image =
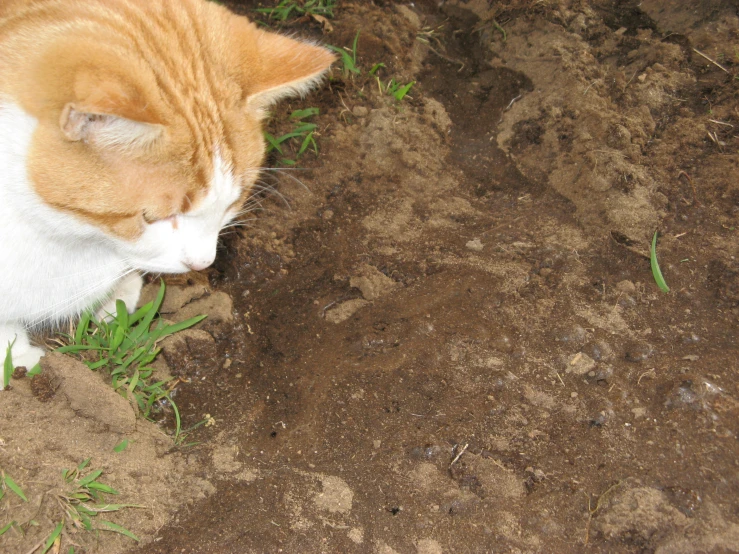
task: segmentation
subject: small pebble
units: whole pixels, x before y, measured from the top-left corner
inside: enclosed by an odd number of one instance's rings
[[[579,352],[573,356],[570,360],[566,370],[567,373],[573,373],[577,375],[584,375],[594,369],[596,362],[586,354]]]
[[[615,289],[619,292],[627,294],[633,294],[636,292],[636,288],[635,284],[631,281],[627,280],[623,280],[615,285]]]
[[[369,111],[367,107],[363,106],[355,106],[352,111],[353,115],[357,117],[365,117],[368,115]]]
[[[483,247],[483,245],[480,240],[479,238],[474,238],[476,239],[471,240],[466,243],[466,248],[473,251],[482,251]]]

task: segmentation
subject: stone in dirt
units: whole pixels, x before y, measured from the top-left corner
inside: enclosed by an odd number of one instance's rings
[[[348,319],[361,308],[369,304],[368,300],[360,299],[353,299],[342,303],[326,311],[325,318],[328,321],[332,323],[340,323]]]
[[[567,366],[566,371],[568,373],[573,373],[577,375],[585,375],[595,367],[596,363],[592,358],[583,352],[579,352],[572,357]]]
[[[369,301],[374,300],[384,295],[401,286],[401,285],[381,272],[375,267],[364,263],[358,270],[356,275],[350,278],[350,285],[360,290],[364,298]]]

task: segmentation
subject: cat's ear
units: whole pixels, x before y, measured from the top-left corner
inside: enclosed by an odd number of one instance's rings
[[[112,149],[125,151],[145,148],[161,136],[163,128],[152,121],[151,117],[137,100],[138,95],[128,93],[109,83],[102,83],[95,85],[85,83],[86,79],[77,79],[76,94],[82,100],[67,103],[61,111],[59,123],[61,131],[67,140],[75,142],[81,141],[102,149]]]
[[[288,96],[303,96],[320,81],[336,57],[330,50],[310,43],[297,40],[275,33],[259,29],[242,17],[238,17],[236,39],[239,43],[240,65],[248,104],[260,109]]]
[[[63,134],[69,141],[82,141],[103,149],[130,150],[145,148],[161,136],[162,130],[161,126],[137,121],[110,114],[98,113],[97,110],[78,106],[73,103],[68,103],[63,110],[60,117],[60,127]]]

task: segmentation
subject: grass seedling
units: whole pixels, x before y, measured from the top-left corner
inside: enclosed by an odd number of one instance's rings
[[[12,347],[16,341],[14,340],[8,344],[5,355],[3,365],[3,375],[2,379],[3,385],[3,389],[8,387],[14,370],[14,366],[12,358]]]
[[[391,95],[399,102],[403,100],[415,83],[415,81],[409,83],[405,85],[403,85],[392,78],[388,83],[385,89],[387,93]]]
[[[315,18],[316,16],[334,18],[333,10],[338,0],[280,0],[276,6],[272,8],[259,8],[254,11],[266,15],[270,18],[282,22],[288,20],[291,16],[296,17],[306,16]]]
[[[384,63],[381,62],[376,64],[370,69],[369,74],[373,76],[376,74],[379,69],[384,68],[386,67]]]
[[[293,129],[289,132],[283,135],[277,137],[267,132],[263,133],[268,144],[267,149],[268,153],[274,150],[284,156],[283,143],[300,140],[300,144],[293,158],[286,157],[279,160],[284,165],[295,165],[305,152],[310,148],[317,156],[318,150],[314,135],[317,125],[314,123],[303,121],[320,113],[318,108],[305,108],[307,109],[297,110],[292,112],[289,118],[293,123]]]
[[[96,470],[88,473],[89,458],[82,462],[76,467],[62,472],[64,486],[53,494],[64,515],[63,519],[57,525],[45,542],[43,553],[56,545],[57,552],[61,542],[61,533],[66,522],[70,523],[74,530],[99,531],[112,531],[126,536],[136,541],[140,540],[133,533],[118,524],[102,519],[98,519],[99,514],[117,512],[125,508],[141,508],[142,506],[130,504],[112,504],[104,501],[104,495],[118,495],[117,491],[99,480],[104,470]]]
[[[5,497],[7,491],[11,491],[25,502],[29,502],[23,491],[8,474],[3,471],[0,471],[0,501]],[[18,521],[12,520],[0,529],[0,536],[4,535],[7,531],[13,527],[18,527]]]
[[[157,315],[165,294],[165,285],[162,281],[157,297],[130,315],[120,299],[116,304],[116,312],[109,321],[96,319],[90,312],[83,314],[73,334],[67,337],[69,344],[58,349],[60,353],[79,354],[91,370],[106,370],[111,374],[113,388],[124,397],[132,395],[144,417],[151,419],[152,415],[166,401],[174,407],[167,381],[155,381],[154,370],[150,365],[160,352],[158,345],[164,338],[194,325],[203,320],[206,316],[198,316],[176,324],[167,324]],[[181,431],[178,423],[175,432],[176,437]]]
[[[360,31],[357,31],[351,50],[330,45],[326,45],[326,47],[336,52],[341,56],[342,71],[345,78],[350,72],[358,76],[361,72],[357,65],[357,51],[358,39],[360,35]]]
[[[660,290],[666,293],[670,290],[663,276],[657,260],[656,249],[658,231],[655,231],[652,241],[650,251],[650,263],[654,279]]]
[[[27,498],[23,491],[8,474],[3,471],[0,471],[0,500],[4,497],[7,490],[11,491],[25,502],[29,502]]]

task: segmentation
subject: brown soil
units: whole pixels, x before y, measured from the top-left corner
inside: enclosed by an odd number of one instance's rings
[[[717,0],[699,2],[583,0],[422,1],[412,5],[340,2],[327,43],[350,45],[358,28],[362,76],[344,81],[337,70],[329,86],[305,100],[280,107],[275,122],[295,108],[319,106],[320,157],[303,157],[300,168],[266,175],[291,205],[272,195],[249,228],[226,236],[215,268],[204,276],[170,284],[170,319],[211,312],[202,328],[171,342],[164,353],[171,372],[190,382],[179,386],[176,396],[187,426],[211,414],[217,424],[197,431],[197,445],[179,450],[152,424],[80,410],[60,369],[35,397],[23,378],[1,398],[1,465],[38,503],[62,469],[90,456],[126,502],[147,505],[114,518],[145,539],[132,553],[295,553],[660,552],[739,552],[739,350],[739,279],[737,215],[739,208],[739,20],[736,2]],[[382,61],[381,77],[418,82],[401,104],[381,92],[365,70]],[[72,533],[84,552],[121,552],[131,541],[101,533],[98,543]],[[651,236],[658,229],[660,266],[672,291],[660,293],[651,275],[648,253]],[[35,530],[24,541],[9,531],[3,552],[25,552],[43,536]],[[3,519],[31,517],[12,493],[2,500]],[[317,22],[300,22],[289,29],[321,38]],[[127,435],[136,447],[114,455],[112,447]]]

